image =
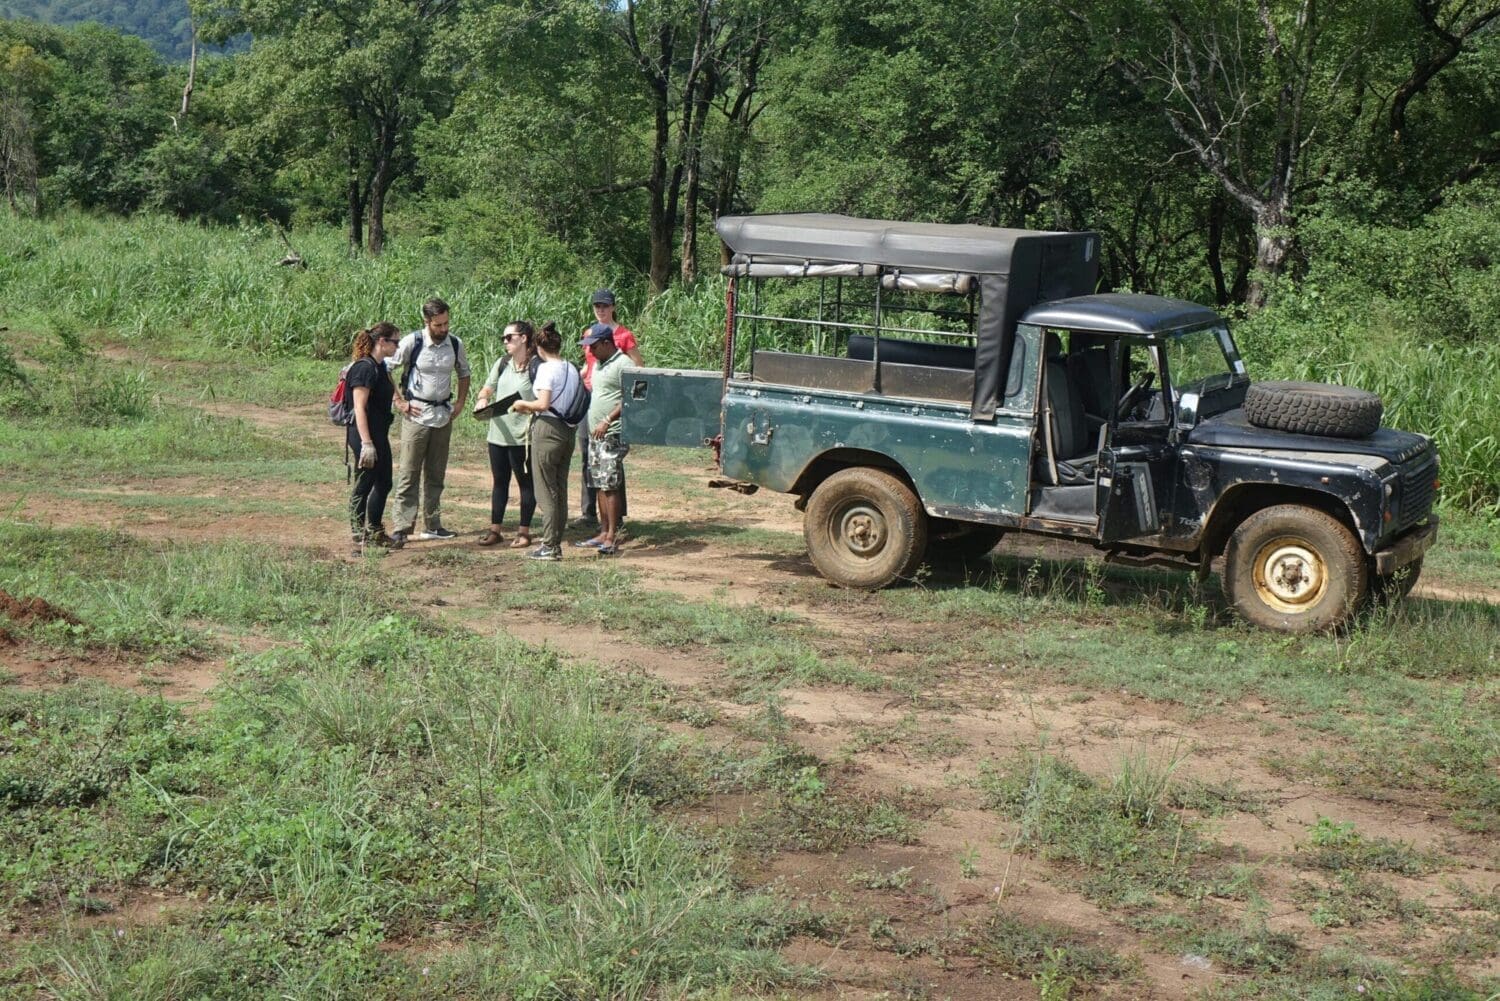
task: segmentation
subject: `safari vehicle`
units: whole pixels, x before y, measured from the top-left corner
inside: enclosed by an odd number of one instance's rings
[[[923,562],[988,552],[1007,531],[1091,542],[1112,561],[1209,569],[1222,553],[1225,591],[1242,617],[1262,627],[1299,632],[1337,627],[1371,598],[1406,593],[1436,535],[1437,454],[1429,438],[1380,427],[1380,398],[1344,386],[1252,382],[1226,323],[1213,309],[1150,295],[1096,294],[1098,237],[1091,233],[1048,233],[796,214],[721,218],[729,281],[724,369],[713,373],[642,369],[627,373],[623,433],[632,444],[713,444],[728,483],[746,491],[760,487],[796,495],[811,561],[826,578],[846,587],[875,589],[910,576]]]

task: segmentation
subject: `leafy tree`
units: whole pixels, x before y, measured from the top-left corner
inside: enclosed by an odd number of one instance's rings
[[[29,199],[32,212],[39,210],[39,202],[35,131],[32,106],[37,97],[46,93],[51,68],[30,45],[15,42],[0,48],[0,178],[3,182],[8,205],[12,213],[19,213],[21,200]]]
[[[367,250],[377,255],[385,248],[385,202],[396,181],[412,172],[416,163],[415,136],[424,123],[446,111],[458,66],[452,57],[458,0],[226,0],[222,3],[204,0],[194,7],[203,22],[205,36],[220,40],[248,30],[254,39],[239,78],[249,95],[249,105],[259,108],[257,125],[274,150],[331,168],[335,157],[342,155],[350,244],[357,252],[362,242],[362,224],[367,224]]]

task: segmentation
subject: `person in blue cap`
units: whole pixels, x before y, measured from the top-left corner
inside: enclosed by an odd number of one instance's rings
[[[620,420],[623,398],[623,372],[631,363],[629,357],[615,346],[612,327],[600,321],[587,329],[583,342],[595,361],[593,384],[587,418],[582,426],[588,431],[585,465],[589,480],[595,489],[600,526],[598,532],[590,539],[574,543],[575,547],[596,549],[602,557],[617,554],[618,532],[623,513],[624,459],[629,450],[621,438]]]
[[[611,330],[613,347],[637,366],[644,365],[636,336],[626,327],[616,321],[616,296],[610,288],[600,288],[593,293],[590,302],[597,324],[607,324]],[[588,467],[586,462],[583,468],[580,502],[581,516],[573,522],[573,526],[596,530],[600,527],[597,505],[597,490],[590,478]],[[586,344],[583,348],[584,357],[583,378],[585,387],[592,390],[592,376],[598,360]],[[586,455],[589,437],[586,427],[580,427],[578,445],[579,451]],[[625,501],[625,488],[622,482],[620,489],[622,520],[629,511]],[[585,337],[592,326],[584,330]]]

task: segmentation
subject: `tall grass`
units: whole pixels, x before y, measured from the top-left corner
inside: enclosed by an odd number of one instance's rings
[[[621,319],[640,335],[649,365],[717,368],[721,359],[725,285],[717,277],[649,299],[638,279],[566,271],[552,284],[519,278],[502,280],[474,264],[473,255],[436,253],[432,241],[397,242],[382,258],[350,257],[342,233],[331,227],[297,232],[295,239],[310,266],[304,271],[277,266],[284,250],[274,232],[262,226],[212,229],[159,217],[105,218],[68,214],[45,220],[11,219],[0,235],[0,323],[41,325],[55,320],[118,332],[143,344],[188,333],[202,340],[205,355],[232,351],[332,359],[343,356],[355,330],[382,318],[414,329],[422,300],[437,294],[453,305],[455,326],[478,364],[500,355],[499,333],[511,319],[555,320],[567,336],[593,319],[586,305],[593,287],[612,283],[622,295]],[[1240,325],[1240,343],[1255,375],[1262,378],[1302,378],[1360,385],[1385,395],[1389,424],[1433,435],[1442,447],[1445,497],[1471,511],[1500,511],[1500,343],[1475,333],[1495,310],[1482,282],[1461,285],[1471,309],[1458,313],[1439,309],[1459,294],[1451,289],[1386,282],[1331,264],[1310,275],[1301,287],[1280,291],[1272,307]],[[1322,239],[1331,247],[1355,239],[1341,230]],[[1401,265],[1416,274],[1426,265],[1419,255]],[[1471,277],[1487,274],[1464,263],[1448,263]],[[1442,234],[1405,234],[1419,244]]]
[[[454,329],[481,358],[498,357],[500,332],[510,319],[556,320],[566,336],[594,319],[587,305],[592,289],[611,283],[622,296],[620,318],[650,344],[653,365],[717,365],[724,310],[722,282],[708,281],[689,291],[673,290],[647,304],[643,288],[599,274],[584,281],[569,273],[553,286],[521,281],[499,282],[452,264],[423,245],[396,244],[382,258],[351,257],[341,233],[332,227],[297,232],[296,243],[309,264],[305,271],[278,266],[284,250],[273,230],[259,226],[213,229],[159,217],[102,218],[73,214],[45,220],[11,219],[0,233],[0,297],[8,323],[39,322],[60,314],[93,328],[114,330],[145,344],[186,330],[201,338],[208,349],[333,358],[346,354],[354,331],[382,319],[413,329],[420,324],[420,304],[439,295],[453,307]]]

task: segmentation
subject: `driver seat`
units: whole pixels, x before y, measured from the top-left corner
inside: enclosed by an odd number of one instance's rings
[[[1044,378],[1045,405],[1043,433],[1046,447],[1036,460],[1036,477],[1039,484],[1055,486],[1079,486],[1094,484],[1097,464],[1097,453],[1090,440],[1089,427],[1081,395],[1071,379],[1067,362],[1061,354],[1059,342],[1054,334],[1048,334]]]

